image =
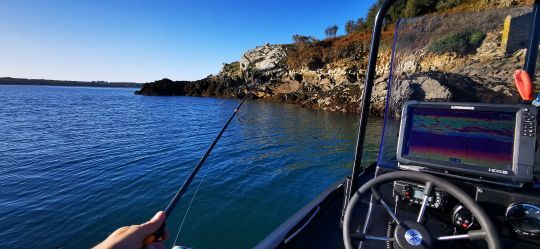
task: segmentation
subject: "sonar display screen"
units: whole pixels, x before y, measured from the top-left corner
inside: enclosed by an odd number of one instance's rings
[[[422,159],[427,159],[431,162],[442,162],[454,164],[463,164],[475,166],[512,170],[515,123],[515,113],[487,111],[476,111],[441,109],[423,108],[410,108],[408,114],[408,124],[406,130],[406,137],[404,141],[402,155]]]

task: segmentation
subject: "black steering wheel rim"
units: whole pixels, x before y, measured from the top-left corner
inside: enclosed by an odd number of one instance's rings
[[[476,219],[481,226],[481,233],[469,233],[470,239],[482,239],[486,241],[490,249],[502,249],[496,228],[489,217],[481,207],[468,195],[462,190],[453,184],[441,178],[431,175],[425,173],[409,171],[394,171],[396,172],[387,173],[376,177],[367,182],[359,188],[349,202],[345,212],[343,224],[343,238],[346,249],[355,249],[351,237],[351,219],[354,208],[358,202],[362,199],[363,195],[372,189],[372,188],[384,183],[399,180],[407,180],[424,183],[430,182],[435,186],[443,190],[455,198],[465,206],[476,218]]]

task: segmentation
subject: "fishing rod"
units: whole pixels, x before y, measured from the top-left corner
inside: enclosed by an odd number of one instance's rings
[[[201,168],[217,143],[229,125],[236,115],[246,99],[249,94],[249,90],[244,96],[236,108],[214,140],[210,146],[193,169],[188,177],[177,192],[168,205],[165,210],[166,219],[171,215],[178,203]],[[158,230],[154,233],[149,236],[144,240],[144,244],[149,244],[161,240],[163,236],[166,224],[165,225],[165,221]]]

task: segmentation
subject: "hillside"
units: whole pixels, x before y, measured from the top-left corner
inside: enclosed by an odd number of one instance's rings
[[[371,113],[377,115],[382,114],[388,85],[391,47],[396,25],[393,21],[402,16],[414,16],[404,19],[398,26],[398,49],[395,56],[394,79],[404,83],[401,89],[392,89],[410,95],[420,91],[425,95],[424,100],[451,100],[455,101],[476,100],[490,102],[513,102],[518,100],[511,80],[513,71],[522,66],[525,52],[522,45],[511,50],[503,38],[504,22],[509,16],[523,19],[531,9],[527,1],[455,0],[444,2],[448,5],[417,8],[401,5],[401,9],[391,9],[383,34],[377,70],[377,76]],[[380,2],[374,5],[365,19],[359,19],[347,35],[320,40],[310,36],[295,35],[293,44],[266,44],[245,52],[239,61],[225,64],[220,73],[194,82],[163,80],[145,84],[137,94],[150,95],[177,95],[231,97],[241,97],[249,91],[253,98],[297,104],[307,107],[332,111],[357,112],[364,78],[373,14]],[[524,38],[512,35],[516,43],[522,44]],[[393,99],[396,104],[402,100]],[[511,8],[503,8],[511,5],[516,5]],[[459,84],[465,84],[467,89]]]
[[[59,86],[66,86],[89,87],[118,87],[139,88],[143,84],[131,82],[116,82],[94,81],[65,81],[59,80],[37,79],[26,79],[20,78],[2,77],[0,80],[0,85],[36,85]]]

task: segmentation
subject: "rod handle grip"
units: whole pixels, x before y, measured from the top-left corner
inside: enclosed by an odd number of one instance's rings
[[[163,236],[165,229],[166,225],[165,222],[164,222],[157,231],[152,234],[151,234],[148,236],[143,240],[143,244],[146,245],[163,240]]]

